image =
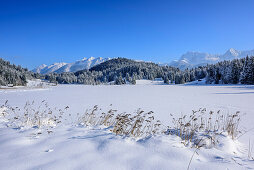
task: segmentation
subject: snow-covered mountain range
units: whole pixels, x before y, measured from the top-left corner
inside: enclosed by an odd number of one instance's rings
[[[193,67],[200,66],[208,64],[212,64],[220,61],[227,60],[233,60],[233,59],[246,57],[247,55],[252,56],[254,56],[254,50],[242,51],[236,50],[232,48],[228,49],[224,54],[212,54],[201,52],[188,52],[182,55],[179,60],[175,60],[168,64],[159,64],[162,65],[168,65],[180,68],[181,69],[191,68]],[[112,58],[103,58],[99,57],[97,58],[91,57],[89,58],[84,58],[81,60],[71,63],[55,63],[48,66],[44,64],[32,70],[32,71],[37,73],[46,74],[54,72],[56,73],[69,72],[74,72],[85,69],[88,69],[96,65],[111,59]]]
[[[70,72],[74,72],[85,69],[88,69],[96,65],[106,61],[111,59],[109,58],[105,58],[99,57],[97,58],[91,57],[89,58],[84,58],[81,60],[77,61],[73,63],[62,63],[64,62],[59,63],[55,63],[48,66],[44,64],[32,70],[33,72],[37,73],[46,74],[54,72],[57,73]]]
[[[252,56],[254,55],[254,50],[244,51],[239,51],[232,48],[230,48],[226,53],[219,55],[221,54],[213,54],[198,52],[188,52],[182,55],[179,60],[175,60],[168,64],[168,65],[180,68],[181,69],[189,68],[208,64],[212,64],[220,61],[227,60],[233,60],[233,59],[246,57],[247,55]]]

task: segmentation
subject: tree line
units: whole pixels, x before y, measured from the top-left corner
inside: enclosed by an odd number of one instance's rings
[[[73,73],[63,73],[59,74],[53,73],[45,75],[45,79],[49,80],[51,82],[56,82],[62,84],[71,84],[75,83],[80,84],[94,85],[101,84],[114,84],[118,85],[130,83],[128,84],[136,84],[136,80],[144,79],[153,80],[156,78],[163,78],[164,82],[169,84],[170,83],[181,84],[187,82],[193,81],[199,79],[205,78],[207,74],[206,67],[198,67],[194,69],[186,70],[183,71],[178,68],[173,67],[169,66],[161,66],[157,64],[150,62],[136,61],[124,58],[118,58],[109,60],[100,64],[95,66],[88,70],[83,70]]]
[[[231,61],[223,61],[216,64],[210,64],[190,69],[181,70],[177,68],[169,66],[163,66],[150,62],[136,61],[124,58],[118,58],[112,59],[97,65],[89,69],[78,71],[74,73],[70,72],[62,73],[52,73],[45,75],[29,72],[28,70],[10,63],[10,62],[0,59],[0,85],[5,85],[9,84],[18,85],[26,85],[27,79],[35,78],[48,80],[49,82],[63,84],[84,84],[88,85],[109,84],[114,84],[118,85],[125,84],[136,84],[136,80],[144,79],[153,80],[156,78],[162,78],[166,84],[181,84],[201,79],[205,79],[207,84],[254,84],[254,57],[247,57],[240,59],[235,59]]]
[[[31,79],[34,77],[34,73],[28,71],[28,69],[24,68],[23,68],[19,65],[17,66],[13,64],[9,64],[11,63],[8,61],[6,61],[1,58],[0,59],[0,85],[5,86],[11,85],[16,86],[25,86],[27,82],[27,79]]]
[[[239,84],[237,83],[246,84],[254,84],[254,56],[250,57],[248,56],[245,58],[239,59],[235,59],[231,61],[223,61],[216,64],[209,65],[207,66],[207,70],[206,83],[213,84],[211,83],[218,84]]]
[[[178,68],[173,67],[169,66],[161,66],[152,62],[148,62],[136,61],[124,58],[118,58],[110,60],[95,66],[88,70],[84,70],[73,73],[64,73],[58,74],[54,73],[46,75],[44,78],[52,82],[55,82],[63,84],[74,84],[72,83],[82,84],[93,85],[109,83],[118,85],[130,83],[131,84],[135,84],[137,80],[144,79],[153,80],[156,78],[162,78],[166,84],[181,84],[205,78],[207,84],[254,84],[254,57],[248,57],[240,59],[235,59],[231,61],[223,61],[216,64],[209,64],[205,66],[200,66],[195,68],[182,70]]]

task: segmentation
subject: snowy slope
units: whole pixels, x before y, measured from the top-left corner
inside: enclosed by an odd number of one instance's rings
[[[119,113],[125,112],[129,113],[133,113],[136,109],[141,108],[147,111],[153,110],[155,118],[161,120],[163,124],[170,125],[171,121],[170,117],[170,113],[176,116],[187,114],[191,114],[192,110],[196,110],[200,108],[206,108],[209,110],[219,110],[226,114],[240,110],[243,116],[239,127],[246,130],[253,129],[254,107],[254,86],[236,85],[213,86],[207,85],[203,86],[189,85],[149,85],[145,82],[141,82],[136,86],[131,85],[115,86],[105,86],[61,85],[42,91],[0,90],[0,106],[8,99],[11,106],[23,107],[26,101],[35,101],[36,104],[46,99],[50,108],[63,108],[69,105],[69,109],[65,115],[66,120],[61,124],[55,128],[43,129],[34,128],[22,129],[7,127],[9,121],[0,118],[0,164],[1,168],[6,170],[13,169],[89,169],[89,170],[98,169],[114,170],[121,169],[126,170],[139,169],[143,170],[156,169],[164,170],[173,169],[186,170],[195,149],[182,144],[179,138],[175,136],[160,135],[139,140],[114,135],[108,128],[102,127],[85,127],[74,123],[77,121],[77,113],[82,114],[86,109],[91,108],[95,105],[99,105],[102,111],[106,111],[110,108],[117,109]],[[250,140],[252,146],[254,142],[254,132],[251,130],[237,140],[233,141],[226,137],[222,137],[220,145],[213,148],[202,148],[194,155],[189,169],[201,170],[205,169],[210,170],[223,170],[228,169],[233,170],[254,168],[254,161],[248,158],[249,148],[248,144]],[[249,153],[254,154],[252,148]]]
[[[234,59],[246,57],[247,55],[252,56],[254,55],[254,50],[246,51],[239,51],[232,48],[231,48],[224,54],[220,55],[216,54],[212,54],[199,52],[188,52],[182,55],[179,60],[172,61],[169,65],[180,68],[180,69],[184,69],[188,67],[190,68],[192,67],[204,65],[208,64],[212,64],[220,61],[227,60],[232,60]]]
[[[32,71],[37,73],[46,74],[54,72],[56,73],[69,72],[74,72],[85,69],[88,69],[94,66],[110,59],[111,58],[103,58],[99,57],[97,58],[92,57],[88,58],[85,58],[81,60],[77,61],[73,63],[55,63],[48,66],[44,64],[33,70]]]

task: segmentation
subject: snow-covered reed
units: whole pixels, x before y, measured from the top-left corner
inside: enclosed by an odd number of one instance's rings
[[[237,137],[240,132],[238,127],[240,120],[240,112],[238,111],[233,114],[223,114],[219,111],[215,112],[200,108],[198,111],[192,111],[192,114],[188,115],[184,115],[178,118],[171,114],[172,126],[167,126],[163,125],[160,120],[155,120],[154,111],[145,112],[144,110],[139,109],[132,113],[118,113],[118,110],[110,109],[106,112],[103,112],[96,104],[92,109],[86,110],[85,114],[78,115],[76,123],[86,126],[94,127],[95,126],[103,126],[108,127],[113,134],[138,139],[145,138],[149,136],[164,135],[172,135],[180,137],[182,143],[186,146],[193,146],[198,148],[202,147],[211,148],[220,143],[219,138],[222,136],[228,136],[233,140]],[[23,108],[13,107],[10,106],[7,100],[0,108],[0,116],[4,118],[8,121],[7,126],[18,128],[27,128],[34,127],[41,128],[45,127],[47,128],[56,126],[61,123],[65,112],[69,108],[68,106],[63,109],[56,109],[58,108],[51,109],[46,101],[44,100],[38,104],[34,102],[27,102]]]
[[[93,109],[89,111],[87,110],[84,115],[82,115],[79,119],[79,123],[83,125],[90,126],[98,126],[103,125],[111,128],[112,133],[125,136],[138,138],[147,137],[147,136],[162,133],[161,128],[160,129],[161,124],[159,120],[154,120],[153,111],[147,112],[142,111],[144,110],[139,109],[132,114],[124,113],[117,114],[117,110],[110,109],[110,110],[105,113],[106,112],[98,112],[98,107],[97,105],[93,107]]]
[[[178,118],[175,117],[171,114],[173,126],[172,127],[168,127],[167,134],[179,136],[183,141],[184,145],[193,144],[197,147],[201,147],[203,146],[207,147],[211,147],[211,145],[215,145],[220,142],[217,139],[218,135],[224,135],[228,136],[233,139],[237,137],[240,132],[239,128],[240,116],[240,112],[238,111],[232,114],[225,114],[227,115],[222,114],[220,110],[216,112],[212,111],[209,111],[205,108],[201,108],[197,111],[192,110],[192,115],[185,115]]]
[[[83,115],[78,119],[78,123],[87,126],[99,126],[103,125],[111,128],[112,133],[119,135],[137,138],[137,139],[155,135],[163,134],[168,135],[174,135],[180,137],[184,145],[194,146],[198,148],[203,147],[210,148],[220,143],[219,138],[222,136],[229,136],[233,140],[237,137],[240,132],[239,128],[240,116],[240,112],[238,111],[233,114],[222,114],[220,110],[216,112],[209,111],[205,108],[203,109],[201,108],[197,111],[192,110],[192,114],[183,116],[178,118],[174,117],[171,113],[172,126],[166,126],[162,124],[160,120],[155,120],[153,111],[147,112],[139,109],[132,114],[127,113],[123,113],[117,114],[117,110],[110,109],[108,112],[102,112],[96,104],[91,110],[87,110],[84,115]]]
[[[55,108],[53,109],[49,107],[48,103],[44,100],[42,102],[38,104],[33,101],[31,102],[26,102],[25,106],[23,108],[15,107],[10,106],[7,101],[1,106],[0,107],[0,116],[4,118],[7,122],[8,120],[7,126],[13,127],[16,128],[26,128],[35,127],[39,128],[48,127],[53,127],[60,123],[61,123],[61,119],[63,115],[65,110],[69,108],[67,107],[64,109],[59,109]]]

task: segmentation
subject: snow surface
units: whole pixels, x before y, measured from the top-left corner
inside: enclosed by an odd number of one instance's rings
[[[190,114],[194,110],[201,108],[205,108],[216,111],[220,110],[226,114],[241,110],[242,118],[240,129],[250,130],[237,140],[233,141],[227,137],[221,137],[222,143],[217,147],[209,149],[201,148],[194,156],[189,169],[254,169],[254,161],[248,159],[249,140],[253,145],[254,139],[253,123],[254,117],[254,86],[236,85],[230,85],[224,86],[220,85],[212,86],[199,84],[173,85],[159,85],[159,80],[154,82],[142,80],[137,82],[138,85],[131,85],[111,86],[103,85],[97,86],[75,85],[61,85],[42,90],[0,90],[0,104],[3,104],[7,99],[11,106],[23,107],[26,101],[34,101],[39,104],[43,99],[47,101],[51,107],[62,108],[69,105],[69,109],[66,113],[67,120],[62,124],[52,129],[53,133],[46,133],[44,129],[32,128],[17,129],[6,127],[6,120],[0,117],[0,169],[90,169],[186,169],[195,150],[194,148],[186,147],[181,143],[179,138],[175,136],[161,135],[145,139],[136,140],[131,138],[126,138],[112,134],[106,127],[85,127],[75,124],[76,120],[76,113],[83,113],[87,109],[97,105],[105,111],[111,108],[117,109],[119,113],[124,112],[128,112],[133,113],[136,109],[141,108],[147,111],[154,110],[156,119],[160,119],[164,125],[171,124],[170,113],[176,116],[180,116],[184,114]]]
[[[49,87],[47,86],[53,86],[56,84],[52,83],[51,83],[45,80],[46,81],[39,79],[34,79],[30,80],[27,80],[27,82],[26,86],[10,86],[12,87],[4,86],[0,86],[0,89],[4,89],[10,91],[16,91],[17,88],[19,91],[23,90],[27,91],[25,90],[31,90],[36,89],[36,90],[40,89],[41,90],[47,88]]]

